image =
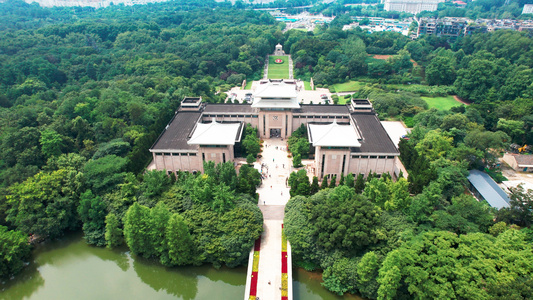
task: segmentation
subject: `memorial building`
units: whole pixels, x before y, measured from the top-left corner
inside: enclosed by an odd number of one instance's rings
[[[180,171],[203,172],[203,161],[212,161],[220,163],[234,160],[234,145],[240,143],[244,128],[248,123],[257,128],[261,139],[276,138],[287,138],[302,124],[307,127],[311,157],[314,157],[314,175],[319,178],[349,173],[366,175],[370,172],[379,174],[386,173],[395,174],[396,162],[399,152],[382,125],[368,100],[364,99],[352,99],[347,105],[324,105],[300,104],[297,99],[298,89],[295,80],[262,80],[256,90],[251,104],[217,104],[203,103],[201,98],[185,98],[172,119],[150,149],[157,170],[165,170],[170,173]]]

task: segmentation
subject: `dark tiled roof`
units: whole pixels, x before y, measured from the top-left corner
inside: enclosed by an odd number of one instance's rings
[[[302,104],[300,109],[294,110],[294,114],[349,114],[349,110],[347,106],[345,105],[310,105]]]
[[[514,156],[519,166],[523,165],[527,165],[528,166],[533,165],[533,155],[526,155],[520,154],[522,155],[516,155]]]
[[[352,113],[351,117],[359,129],[359,133],[362,138],[360,141],[361,147],[352,149],[353,152],[370,153],[398,153],[397,149],[374,112],[370,113]]]
[[[187,140],[189,135],[196,124],[202,112],[190,111],[182,111],[177,113],[152,147],[151,149],[158,150],[165,150],[169,149],[182,150],[192,150],[197,149],[197,145],[188,145]]]
[[[204,113],[211,113],[209,114],[216,113],[253,113],[253,110],[250,104],[206,104],[204,111]]]

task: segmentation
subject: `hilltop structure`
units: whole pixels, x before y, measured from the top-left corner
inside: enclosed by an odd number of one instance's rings
[[[244,126],[248,123],[257,128],[261,138],[287,138],[301,125],[307,126],[315,168],[314,172],[317,177],[329,176],[352,173],[366,175],[371,171],[378,174],[387,173],[394,174],[399,152],[380,122],[369,101],[365,99],[352,99],[348,105],[309,105],[299,104],[297,100],[297,86],[295,80],[261,80],[251,104],[214,104],[202,103],[201,98],[185,98],[176,114],[151,148],[156,169],[171,172],[182,171],[203,172],[203,161],[213,161],[219,163],[234,161],[234,145],[240,142]]]

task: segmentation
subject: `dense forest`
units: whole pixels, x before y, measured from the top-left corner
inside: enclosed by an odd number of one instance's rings
[[[338,17],[335,22],[292,44],[290,50],[295,62],[296,73],[304,78],[312,77],[317,84],[334,89],[334,84],[354,80],[364,83],[353,96],[370,99],[381,119],[401,119],[414,128],[408,138],[400,142],[400,158],[409,173],[408,179],[393,180],[388,176],[377,177],[371,173],[367,178],[351,174],[338,180],[323,178],[320,187],[316,176],[310,184],[304,171],[293,173],[289,179],[292,197],[286,207],[285,224],[287,238],[291,242],[294,263],[309,270],[323,269],[323,286],[336,293],[355,293],[371,299],[441,299],[445,298],[480,299],[528,299],[533,297],[533,269],[528,262],[533,258],[533,190],[512,189],[510,208],[497,210],[475,199],[466,192],[468,169],[485,169],[498,180],[498,158],[513,142],[521,145],[533,143],[533,116],[532,37],[530,33],[507,31],[472,35],[454,41],[428,36],[412,41],[402,35],[388,32],[369,34],[358,29],[347,31],[340,30],[345,21]],[[445,110],[429,109],[422,96],[440,96],[457,95],[472,104]],[[386,59],[375,59],[374,54],[391,55]]]
[[[355,79],[364,84],[354,96],[369,98],[382,119],[401,119],[414,127],[409,139],[400,144],[401,159],[409,172],[409,179],[393,182],[389,176],[345,176],[339,182],[323,180],[320,186],[316,177],[311,184],[303,173],[294,173],[289,180],[292,198],[286,208],[285,230],[293,250],[294,262],[308,269],[323,269],[324,286],[337,293],[358,293],[369,298],[445,298],[520,299],[532,297],[532,199],[531,192],[515,190],[510,209],[495,210],[465,194],[467,169],[496,167],[496,158],[511,142],[533,144],[533,41],[528,32],[500,31],[470,36],[453,41],[429,36],[416,40],[388,32],[370,34],[359,30],[341,31],[347,16],[338,16],[331,24],[320,26],[313,32],[287,31],[268,14],[212,1],[178,1],[129,7],[45,9],[19,1],[0,3],[0,221],[1,277],[19,272],[31,253],[26,238],[55,238],[73,230],[83,230],[88,244],[113,247],[125,242],[135,254],[153,258],[168,266],[205,263],[234,266],[245,263],[251,244],[262,232],[262,218],[256,204],[255,188],[261,183],[258,172],[246,164],[236,173],[232,164],[207,165],[205,174],[181,174],[172,178],[161,172],[143,172],[151,157],[148,149],[171,118],[184,96],[202,96],[207,102],[223,102],[227,88],[260,77],[265,56],[280,42],[293,57],[296,76],[325,87]],[[429,109],[420,96],[456,95],[473,104],[446,110]],[[291,151],[303,157],[307,156],[305,133],[300,131],[291,141]],[[258,154],[258,141],[250,127],[244,146],[248,153]],[[387,59],[373,58],[375,54],[390,55]]]
[[[184,96],[202,96],[207,102],[221,102],[226,96],[220,90],[260,75],[265,55],[270,53],[282,35],[271,16],[250,11],[239,11],[203,1],[187,1],[135,7],[118,6],[99,10],[84,8],[63,8],[45,9],[18,1],[9,1],[0,5],[0,145],[0,223],[2,228],[2,254],[13,259],[2,260],[1,275],[7,276],[19,271],[29,252],[24,236],[30,234],[36,239],[56,238],[71,230],[83,229],[87,243],[115,247],[124,241],[134,253],[158,259],[166,265],[211,263],[232,266],[245,263],[252,244],[262,231],[262,214],[256,206],[255,188],[261,182],[255,169],[245,166],[236,174],[233,165],[206,166],[206,173],[198,176],[183,174],[175,181],[162,172],[143,172],[151,157],[148,150],[172,116]],[[184,244],[168,243],[180,236]],[[257,148],[257,139],[250,138],[249,144]]]

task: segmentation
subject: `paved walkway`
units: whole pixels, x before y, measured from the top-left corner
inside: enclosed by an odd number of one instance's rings
[[[291,56],[292,55],[288,55],[289,69],[289,79],[294,79],[293,72],[293,62]]]
[[[258,273],[257,296],[261,299],[281,299],[281,233],[281,225],[283,222],[285,205],[290,198],[289,189],[286,185],[286,181],[292,169],[290,160],[287,156],[286,145],[286,141],[279,139],[267,139],[264,143],[262,157],[259,164],[263,164],[263,174],[267,175],[262,185],[257,191],[259,194],[259,201],[258,205],[263,213],[264,221],[264,231],[261,238],[261,246]],[[292,281],[291,277],[288,281]],[[292,292],[291,288],[288,292]]]

